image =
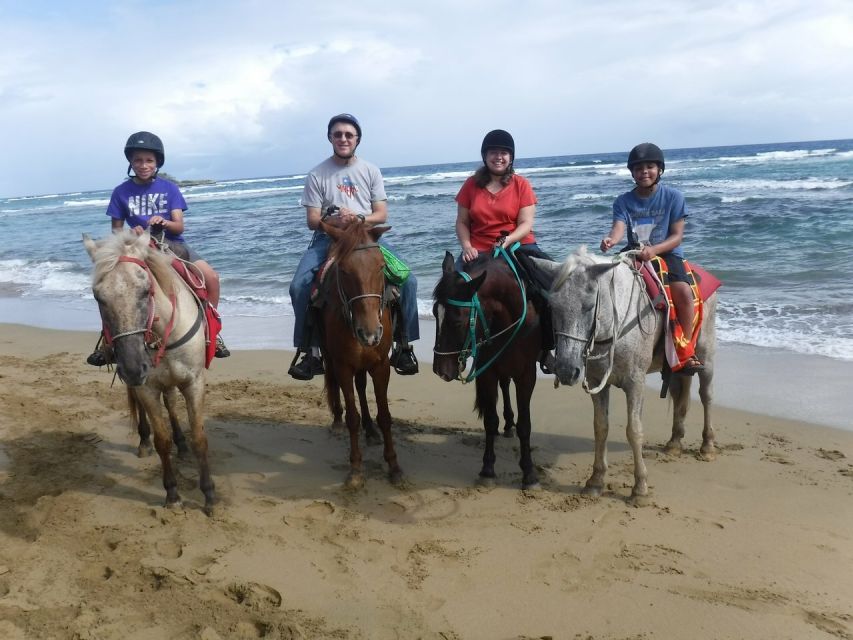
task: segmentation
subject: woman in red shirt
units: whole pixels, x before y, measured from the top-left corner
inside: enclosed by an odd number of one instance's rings
[[[498,129],[487,133],[481,145],[481,154],[484,164],[463,185],[456,197],[457,208],[456,231],[462,249],[461,262],[467,263],[477,258],[480,253],[491,251],[502,236],[501,246],[507,249],[517,241],[523,245],[526,251],[537,255],[541,253],[532,231],[537,200],[530,183],[522,176],[515,174],[513,167],[515,151],[514,140],[508,132]]]

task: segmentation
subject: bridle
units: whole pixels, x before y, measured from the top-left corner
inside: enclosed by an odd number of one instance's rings
[[[444,351],[433,350],[435,355],[457,355],[458,367],[457,379],[461,380],[464,384],[473,380],[491,366],[510,345],[523,325],[527,315],[527,303],[526,288],[515,267],[511,258],[501,246],[496,246],[492,257],[502,257],[507,263],[515,276],[518,283],[522,298],[522,309],[521,316],[512,323],[495,334],[491,334],[488,320],[483,310],[477,292],[473,294],[471,300],[461,300],[449,298],[445,302],[451,306],[469,309],[468,318],[468,329],[461,349],[453,351]],[[514,331],[496,353],[482,366],[477,366],[478,349],[492,343],[498,338],[510,330]],[[472,358],[473,368],[464,378],[463,374],[469,357]],[[465,271],[455,272],[467,282],[472,280],[471,276]],[[483,338],[478,341],[477,336],[478,319],[482,327]],[[514,251],[520,244],[516,243],[509,251]]]
[[[335,261],[334,266],[336,287],[341,305],[341,310],[346,322],[355,337],[355,329],[353,315],[353,303],[358,300],[369,298],[378,298],[381,304],[384,300],[384,283],[382,291],[378,293],[363,293],[348,297],[345,291],[341,277],[340,261]],[[353,251],[367,250],[372,249],[379,250],[379,243],[371,243],[356,246]],[[380,304],[380,309],[379,316],[381,322],[382,309],[384,305]],[[384,257],[382,263],[382,268],[384,268]]]
[[[195,333],[200,328],[203,316],[200,308],[195,322],[184,336],[170,344],[166,344],[170,337],[175,324],[177,300],[175,292],[171,292],[168,297],[171,308],[170,317],[162,336],[157,336],[153,330],[153,326],[156,318],[155,292],[156,294],[155,279],[148,264],[144,260],[130,256],[125,255],[117,257],[118,262],[124,262],[134,264],[144,269],[148,278],[147,310],[145,327],[124,331],[114,335],[110,334],[109,325],[106,321],[103,322],[104,334],[107,344],[111,345],[119,339],[133,335],[144,334],[143,339],[147,349],[157,351],[152,358],[152,363],[156,368],[167,349],[174,349],[186,343]]]
[[[638,309],[636,318],[631,323],[627,323],[628,315],[627,309],[623,318],[619,322],[615,291],[615,285],[616,267],[610,270],[610,295],[612,312],[611,335],[605,338],[595,339],[599,331],[601,300],[601,284],[598,278],[596,282],[596,298],[593,314],[593,321],[588,335],[584,337],[576,336],[565,332],[554,330],[555,335],[560,336],[573,341],[585,343],[582,355],[582,360],[584,367],[584,377],[582,381],[582,388],[591,395],[598,393],[607,385],[614,365],[616,342],[629,332],[635,325],[639,325],[642,332],[647,333],[642,324],[643,309]],[[599,360],[606,357],[608,361],[607,368],[598,385],[594,388],[590,389],[587,376],[588,372],[588,361]],[[624,262],[631,269],[633,277],[631,289],[628,296],[629,304],[638,281],[643,276],[622,257],[616,257],[620,262]],[[597,345],[609,344],[608,352],[598,355],[591,355]],[[647,309],[653,310],[652,304],[646,295]],[[638,306],[641,300],[638,296]]]

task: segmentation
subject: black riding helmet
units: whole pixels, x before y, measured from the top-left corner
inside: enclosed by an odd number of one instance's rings
[[[360,143],[362,136],[361,127],[356,117],[348,113],[342,113],[332,117],[329,122],[327,128],[327,137],[331,136],[331,130],[334,124],[340,122],[348,123],[355,127],[358,137]]]
[[[124,149],[125,156],[130,163],[131,161],[133,150],[142,150],[154,152],[157,162],[157,169],[161,168],[165,161],[165,155],[163,143],[157,135],[146,131],[141,131],[131,135],[126,142]]]
[[[481,156],[485,164],[486,151],[490,148],[499,148],[508,150],[510,153],[510,163],[514,162],[515,150],[515,146],[513,138],[506,130],[497,129],[489,132],[485,136],[481,145]]]
[[[634,164],[645,162],[652,162],[658,165],[662,175],[665,169],[664,155],[661,149],[656,145],[652,143],[641,143],[633,148],[630,152],[627,163],[627,166],[630,170]]]

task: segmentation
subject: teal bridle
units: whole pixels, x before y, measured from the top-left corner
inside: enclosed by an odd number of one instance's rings
[[[515,277],[522,295],[522,310],[520,318],[505,328],[495,334],[491,334],[488,322],[476,291],[470,300],[447,299],[447,304],[457,307],[469,309],[468,328],[462,348],[458,351],[459,377],[464,384],[472,381],[491,366],[511,344],[519,332],[525,321],[527,313],[527,302],[526,289],[511,257],[503,247],[499,246],[494,248],[493,258],[502,257],[509,266]],[[496,353],[482,366],[477,366],[478,350],[482,347],[490,344],[511,329],[512,333]],[[469,357],[472,358],[472,370],[463,378],[463,374]],[[483,339],[477,340],[477,329],[478,319],[483,328]],[[463,271],[456,271],[467,283],[472,280],[471,276]],[[509,251],[514,254],[520,243],[516,242],[511,246]]]

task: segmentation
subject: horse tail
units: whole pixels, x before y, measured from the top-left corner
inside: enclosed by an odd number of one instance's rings
[[[140,414],[143,410],[131,388],[126,386],[130,423],[130,428],[132,433],[137,433],[140,421]]]

